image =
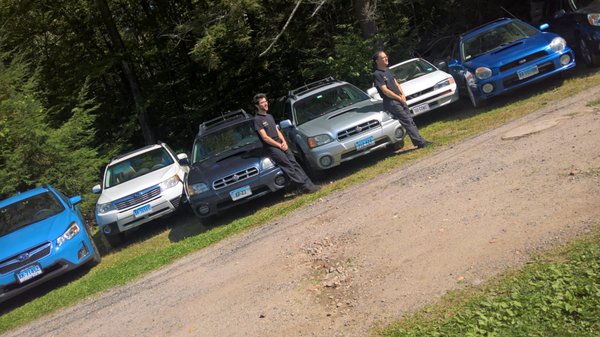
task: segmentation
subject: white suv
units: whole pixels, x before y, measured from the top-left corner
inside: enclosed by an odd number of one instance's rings
[[[95,211],[97,222],[101,231],[112,246],[122,242],[123,232],[139,226],[149,221],[173,212],[178,208],[184,196],[183,183],[189,171],[187,155],[183,153],[176,156],[166,143],[153,144],[115,158],[106,166],[102,185],[97,185],[92,188],[94,193],[100,194]]]

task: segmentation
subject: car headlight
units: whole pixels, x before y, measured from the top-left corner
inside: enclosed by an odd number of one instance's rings
[[[448,86],[453,83],[454,83],[454,79],[451,77],[441,81],[434,85],[433,89],[436,90],[442,88],[446,86]]]
[[[321,134],[323,135],[319,135],[312,137],[308,137],[307,142],[307,146],[308,144],[309,148],[313,148],[324,145],[333,141],[333,140],[330,136],[326,134]]]
[[[600,26],[600,14],[598,13],[592,13],[594,14],[589,14],[587,15],[588,21],[592,26]]]
[[[492,76],[492,72],[490,68],[484,67],[478,67],[475,71],[475,73],[476,77],[483,80],[484,79],[486,79]]]
[[[159,187],[160,185],[161,190],[165,190],[173,187],[177,185],[180,181],[179,176],[177,175],[175,175],[160,183]]]
[[[466,84],[470,86],[474,84],[475,82],[475,78],[471,72],[470,71],[466,71],[464,75],[466,82]]]
[[[188,191],[188,195],[191,196],[205,192],[210,190],[207,184],[202,182],[199,183],[191,184],[188,184],[187,189]]]
[[[64,242],[70,240],[78,234],[80,230],[79,224],[76,222],[72,222],[64,233],[56,239],[57,246],[61,246]]]
[[[275,164],[270,158],[266,157],[261,160],[261,169],[264,170],[268,170],[273,168],[274,166],[275,168]]]
[[[111,211],[116,210],[116,208],[113,203],[105,203],[103,204],[98,204],[97,206],[97,210],[99,214],[102,214],[107,213]]]
[[[566,47],[566,42],[563,38],[559,37],[555,37],[550,44],[550,47],[553,51],[558,52],[559,52],[565,49]]]

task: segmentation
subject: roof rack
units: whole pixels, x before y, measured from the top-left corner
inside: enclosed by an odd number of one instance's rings
[[[461,34],[460,35],[461,38],[466,35],[475,31],[481,28],[494,23],[506,20],[509,18],[502,17],[491,21],[476,27],[469,30],[468,31]]]
[[[237,109],[239,110],[225,112],[221,112],[221,116],[212,119],[204,122],[199,125],[199,132],[204,131],[209,128],[224,122],[235,119],[242,119],[240,118],[247,119],[251,117],[242,109]]]
[[[328,77],[308,84],[306,84],[296,89],[288,91],[288,97],[294,97],[298,95],[300,95],[320,86],[333,82],[334,82],[338,81],[331,76]]]

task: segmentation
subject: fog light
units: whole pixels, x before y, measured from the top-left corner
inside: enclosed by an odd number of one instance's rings
[[[571,56],[568,54],[563,54],[560,58],[560,62],[562,65],[566,65],[570,63],[571,61]]]
[[[333,158],[327,154],[319,159],[319,163],[324,167],[328,167],[332,165],[333,161]]]
[[[110,234],[112,231],[111,226],[107,225],[108,226],[104,226],[102,229],[103,233],[106,234]]]
[[[207,215],[210,211],[210,210],[207,204],[203,204],[197,207],[197,212],[201,215]]]
[[[287,180],[285,176],[283,175],[277,175],[274,181],[276,185],[280,186],[284,186],[285,185]]]
[[[403,139],[405,136],[406,132],[404,128],[400,126],[401,127],[396,128],[394,133],[394,137],[399,140]]]
[[[88,249],[85,245],[86,244],[82,243],[82,247],[78,252],[78,259],[80,259],[80,260],[89,254],[89,250]]]
[[[482,86],[482,91],[486,94],[487,94],[491,93],[494,89],[494,88],[493,84],[489,83],[487,83]]]

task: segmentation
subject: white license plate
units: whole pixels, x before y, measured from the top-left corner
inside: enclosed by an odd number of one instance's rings
[[[369,147],[374,145],[375,143],[375,142],[372,136],[370,136],[366,138],[359,141],[355,142],[356,150],[361,150]]]
[[[150,204],[147,204],[143,206],[133,210],[134,215],[136,218],[144,215],[151,212],[152,210],[152,208]]]
[[[237,189],[230,192],[230,195],[233,201],[235,201],[249,196],[252,195],[252,192],[249,185],[248,185]]]
[[[412,108],[414,114],[425,112],[430,110],[430,108],[428,104],[426,103],[413,107],[415,108]]]
[[[529,77],[539,73],[539,69],[538,69],[537,65],[533,65],[533,66],[525,68],[521,70],[517,71],[518,78],[521,80]]]
[[[43,269],[42,271],[40,264],[35,264],[27,268],[22,270],[17,273],[17,278],[20,283],[22,283],[35,277],[43,273]]]

